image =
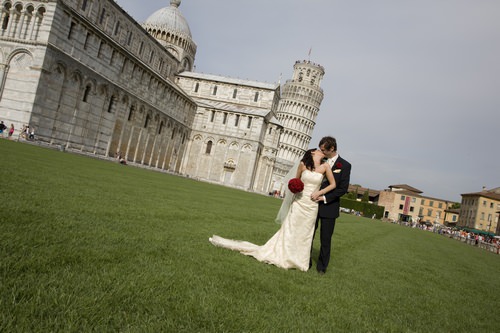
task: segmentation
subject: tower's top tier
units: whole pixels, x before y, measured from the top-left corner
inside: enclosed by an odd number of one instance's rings
[[[309,85],[319,87],[325,73],[324,67],[318,64],[308,61],[305,60],[301,61],[297,61],[294,65],[294,70],[292,82],[296,83],[309,84]]]

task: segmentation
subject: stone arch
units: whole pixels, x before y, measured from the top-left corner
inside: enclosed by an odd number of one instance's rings
[[[224,168],[228,169],[232,169],[232,170],[236,169],[236,165],[237,167],[235,160],[232,158],[228,158],[224,163]]]
[[[13,7],[15,11],[16,14],[21,14],[23,10],[24,6],[24,4],[22,2],[18,1],[14,3]]]
[[[235,141],[234,141],[230,143],[229,148],[230,149],[234,150],[238,150],[239,148],[239,143]]]
[[[243,152],[251,152],[252,150],[252,146],[249,144],[244,144],[241,150]]]
[[[46,10],[45,6],[42,4],[41,4],[36,7],[36,11],[37,15],[41,15],[42,16],[45,14]]]
[[[174,48],[169,46],[170,47],[166,47],[167,51],[169,51],[174,57],[178,58],[179,56],[179,55],[178,51]]]
[[[136,101],[131,101],[129,108],[128,106],[127,115],[127,121],[132,122],[134,122],[137,116],[137,112],[138,108],[137,103]]]
[[[90,85],[90,93],[94,95],[97,95],[98,93],[98,88],[97,83],[94,79],[90,78],[85,78],[82,82],[82,87],[89,87]]]
[[[12,5],[11,1],[8,1],[8,0],[4,2],[2,6],[2,10],[5,11],[10,11],[11,7],[12,9]]]
[[[24,15],[23,16],[22,21],[19,32],[17,34],[18,37],[24,39],[29,36],[28,35],[30,31],[30,30],[34,23],[33,20],[34,20],[35,8],[33,4],[32,3],[28,3],[25,7]]]
[[[17,120],[16,127],[19,127],[18,123],[28,123],[31,112],[31,102],[33,98],[32,92],[36,90],[36,84],[31,77],[35,71],[32,68],[34,58],[30,52],[23,48],[19,48],[10,53],[5,61],[9,65],[8,70],[5,70],[1,79],[0,86],[1,90],[0,95],[1,100],[5,98],[10,100],[19,102],[19,110],[12,110],[12,118]],[[5,116],[2,120],[6,120]]]
[[[103,95],[107,98],[110,95],[109,88],[108,84],[104,83],[97,86],[96,87],[96,93]]]
[[[78,86],[79,89],[83,84],[83,80],[84,81],[82,73],[78,70],[77,70],[75,71],[74,71],[70,74],[68,79],[74,81]]]
[[[186,58],[183,58],[181,66],[183,70],[187,70],[186,71],[190,70],[191,66],[191,62],[189,58],[185,57]]]
[[[128,94],[123,94],[121,98],[121,102],[124,104],[128,104],[130,100],[130,98]]]
[[[7,63],[9,63],[12,67],[14,59],[14,58],[20,54],[25,54],[31,58],[31,64],[33,59],[33,54],[27,49],[23,48],[19,48],[14,50],[13,50],[7,58]],[[28,60],[27,58],[26,60]]]

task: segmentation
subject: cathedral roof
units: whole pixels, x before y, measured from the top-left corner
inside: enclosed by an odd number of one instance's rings
[[[211,108],[220,110],[224,111],[235,112],[249,115],[265,117],[270,111],[264,108],[252,107],[245,105],[212,100],[203,98],[193,97],[193,100],[199,105],[206,108]]]
[[[270,83],[254,81],[235,78],[225,77],[211,74],[207,74],[196,72],[188,72],[187,71],[177,74],[180,76],[193,78],[203,80],[218,82],[238,85],[251,87],[271,90],[275,90],[279,87],[279,83]]]
[[[185,19],[178,8],[182,0],[170,0],[170,6],[160,9],[155,12],[144,21],[144,26],[148,26],[163,30],[168,31],[179,33],[187,36],[192,37],[190,29],[186,19]]]

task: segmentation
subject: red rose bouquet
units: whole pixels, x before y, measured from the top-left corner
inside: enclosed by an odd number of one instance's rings
[[[301,193],[304,188],[304,183],[298,178],[292,178],[288,183],[288,187],[291,192],[295,194],[296,193]]]

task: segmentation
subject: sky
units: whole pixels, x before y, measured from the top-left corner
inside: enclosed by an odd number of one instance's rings
[[[196,72],[271,83],[284,82],[292,77],[294,63],[298,60],[309,60],[324,67],[325,75],[321,84],[324,96],[313,133],[310,148],[316,147],[322,136],[331,135],[337,139],[339,154],[352,164],[351,183],[382,191],[392,185],[407,184],[420,190],[424,196],[458,202],[462,194],[500,187],[500,18],[500,0],[262,0],[243,1],[227,0],[183,0],[179,9],[188,22],[197,50],[195,62]],[[170,5],[170,0],[115,0],[140,24],[157,10]]]

